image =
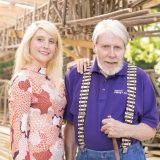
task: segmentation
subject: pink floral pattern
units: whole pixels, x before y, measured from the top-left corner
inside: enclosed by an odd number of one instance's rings
[[[9,93],[10,122],[11,126],[11,145],[13,157],[14,160],[63,160],[64,145],[61,133],[62,124],[63,120],[63,115],[66,102],[64,90],[64,82],[60,85],[59,89],[56,88],[54,82],[48,79],[45,74],[41,74],[40,69],[32,66],[27,66],[16,75],[12,80],[12,81]]]

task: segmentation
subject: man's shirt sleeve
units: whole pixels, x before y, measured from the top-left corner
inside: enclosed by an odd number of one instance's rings
[[[70,80],[70,76],[69,78],[70,73],[67,73],[65,76],[65,90],[66,98],[67,102],[64,114],[64,119],[68,121],[73,121],[73,116],[71,112],[70,112],[72,100],[71,99],[71,95],[72,97],[70,82],[71,84]]]
[[[143,88],[143,98],[142,96],[143,102],[143,115],[141,121],[143,123],[147,124],[153,128],[157,128],[158,124],[158,109],[157,104],[155,91],[151,81],[148,75],[144,72],[142,73],[143,75],[143,79],[144,83]]]

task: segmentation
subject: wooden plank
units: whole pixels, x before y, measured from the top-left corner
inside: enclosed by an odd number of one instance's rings
[[[155,17],[158,18],[160,17],[160,13],[151,13],[147,14],[141,15],[140,14],[133,17],[127,18],[125,18],[125,20],[129,20],[142,19],[155,18]],[[135,13],[134,11],[133,13]]]
[[[65,26],[66,20],[66,14],[67,4],[67,0],[64,0],[63,12],[62,19],[62,26]]]
[[[61,15],[58,10],[53,3],[53,8],[60,20],[62,23],[62,19]]]
[[[145,9],[147,10],[142,10],[129,13],[121,14],[113,17],[113,19],[122,20],[122,19],[129,20],[131,20],[128,18],[133,18],[133,16],[136,20],[137,18],[137,17],[148,14],[149,12],[149,10]],[[160,15],[159,13],[158,15]]]
[[[88,18],[83,19],[71,20],[70,20],[65,23],[69,25],[80,24],[85,23],[89,21],[101,20],[105,18],[107,19],[108,18],[114,17],[114,16],[122,14],[131,12],[131,9],[129,8],[125,9],[120,10],[105,14],[101,15]]]
[[[149,75],[152,82],[159,97],[160,95],[160,89],[156,81],[154,72],[152,73],[149,74]]]
[[[151,144],[147,143],[143,143],[143,146],[147,147],[160,148],[160,143],[155,143]]]
[[[17,30],[15,31],[18,37],[19,38],[23,38],[24,34],[25,33],[21,30]]]
[[[158,150],[148,150],[147,153],[150,154],[160,156],[160,151]]]
[[[91,17],[91,10],[90,12],[91,7],[90,6],[91,4],[89,0],[86,1],[87,11],[87,17]]]
[[[133,32],[129,32],[129,34],[134,35],[137,37],[138,36],[144,36],[146,34],[152,34],[150,35],[154,34],[152,35],[157,34],[159,34],[160,33],[160,29],[156,29],[158,30],[146,31],[141,31]]]
[[[46,20],[49,20],[49,15],[51,3],[51,0],[49,0],[47,6],[46,16]],[[34,11],[34,13],[35,13],[35,12]],[[33,15],[34,15],[34,14],[33,13]]]
[[[137,0],[129,4],[129,7],[134,7],[142,5],[147,2],[151,0]]]
[[[79,57],[79,56],[74,53],[71,53],[73,52],[68,49],[64,47],[63,50],[65,54],[67,57],[71,57],[75,60],[81,57]]]
[[[160,160],[160,158],[158,157],[152,157],[154,156],[147,158],[147,160]]]
[[[127,0],[123,0],[122,2],[123,6],[123,8],[127,8],[128,6],[128,1]]]
[[[141,19],[128,21],[124,20],[122,20],[122,24],[123,22],[127,27],[131,27],[135,26],[144,25],[152,23],[159,22],[160,20],[160,18],[149,18],[147,19]]]
[[[91,41],[79,40],[75,40],[67,38],[63,38],[63,43],[65,44],[69,44],[75,46],[87,48],[93,48],[93,43]]]
[[[150,8],[156,6],[160,4],[160,0],[153,0],[149,2],[144,4],[143,7],[144,8]]]

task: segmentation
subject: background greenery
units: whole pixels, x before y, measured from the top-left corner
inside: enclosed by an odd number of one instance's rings
[[[149,37],[151,38],[146,37],[144,38],[136,38],[130,42],[127,53],[125,58],[126,58],[127,61],[140,67],[144,69],[152,69],[157,65],[159,65],[160,57],[160,37]]]
[[[128,51],[125,58],[126,58],[127,61],[140,67],[144,69],[155,69],[156,71],[160,73],[160,37],[146,37],[142,38],[136,38],[131,41],[128,48]],[[160,23],[155,23],[157,24],[152,24],[147,26],[144,30],[147,29],[152,30],[153,28],[158,30],[159,28],[160,30]],[[160,5],[155,7],[150,10],[153,12],[160,11]]]

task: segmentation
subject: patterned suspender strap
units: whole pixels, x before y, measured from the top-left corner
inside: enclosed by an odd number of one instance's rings
[[[84,137],[84,122],[86,114],[87,102],[88,98],[89,90],[91,79],[91,73],[90,68],[91,70],[91,64],[86,68],[88,69],[84,72],[82,82],[80,93],[79,104],[78,122],[78,138],[79,146],[82,150],[85,146]]]
[[[136,82],[137,76],[136,71],[137,73],[137,67],[129,64],[128,66],[127,77],[127,104],[125,114],[125,123],[130,124],[132,124],[133,120],[135,104],[136,94]],[[123,153],[126,153],[128,148],[131,144],[131,139],[127,138],[122,138],[122,144],[121,144],[123,151]]]

